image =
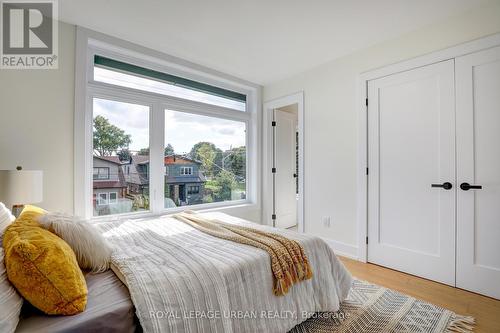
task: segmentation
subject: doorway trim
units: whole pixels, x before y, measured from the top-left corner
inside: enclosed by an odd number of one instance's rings
[[[368,155],[368,123],[367,119],[368,113],[368,81],[439,62],[448,60],[471,53],[490,48],[500,45],[500,33],[498,33],[427,54],[413,58],[380,68],[375,69],[365,72],[359,74],[357,82],[356,108],[358,120],[358,124],[357,175],[357,233],[358,261],[367,262],[368,254],[367,238],[368,234],[368,178],[369,174]]]
[[[272,127],[271,123],[273,119],[273,110],[279,108],[294,104],[298,105],[298,125],[299,147],[299,171],[298,169],[299,185],[298,214],[297,217],[298,232],[303,233],[305,229],[304,220],[304,141],[304,92],[302,91],[296,93],[271,100],[264,103],[262,120],[263,122],[263,168],[262,172],[263,176],[262,193],[263,204],[262,215],[262,223],[273,227],[272,214],[273,191],[272,172],[272,156],[273,152],[272,145]]]

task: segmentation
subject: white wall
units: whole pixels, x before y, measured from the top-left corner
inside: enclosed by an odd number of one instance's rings
[[[305,151],[304,155],[305,163],[305,228],[306,232],[331,239],[336,247],[344,253],[356,255],[357,232],[356,221],[357,124],[356,108],[357,78],[360,73],[468,41],[494,33],[500,32],[500,1],[495,1],[484,7],[479,8],[462,15],[450,18],[440,23],[387,42],[362,50],[343,58],[335,60],[289,79],[265,86],[263,94],[266,101],[303,90],[305,98]],[[323,226],[322,220],[324,216],[332,216],[332,225],[329,229]]]
[[[6,70],[0,69],[0,169],[13,169],[19,164],[25,169],[39,169],[44,171],[44,200],[41,206],[50,210],[73,212],[73,126],[74,90],[75,27],[67,24],[59,24],[59,70]]]

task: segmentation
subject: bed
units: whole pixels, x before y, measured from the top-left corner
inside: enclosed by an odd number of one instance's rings
[[[338,310],[340,304],[347,296],[352,283],[352,277],[327,244],[320,238],[285,230],[259,225],[221,213],[206,213],[205,216],[218,219],[224,222],[247,226],[271,232],[277,232],[302,244],[311,264],[314,274],[313,278],[294,285],[286,296],[275,296],[272,291],[273,279],[271,272],[269,255],[263,250],[210,236],[170,216],[102,223],[97,225],[115,248],[112,260],[112,269],[128,288],[140,323],[145,332],[287,332],[316,312]]]
[[[293,285],[285,296],[275,296],[272,291],[273,279],[271,272],[269,255],[264,250],[210,236],[170,216],[165,216],[143,219],[112,221],[95,224],[114,248],[111,269],[104,273],[85,275],[88,288],[88,301],[86,311],[74,316],[47,316],[28,306],[24,309],[16,332],[138,332],[287,332],[316,312],[338,310],[340,304],[347,296],[352,283],[352,277],[325,242],[317,237],[259,225],[221,213],[206,213],[205,216],[226,222],[278,233],[301,243],[313,269],[313,278]]]

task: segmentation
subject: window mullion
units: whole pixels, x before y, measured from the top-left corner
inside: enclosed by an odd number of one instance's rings
[[[121,101],[129,103],[152,103],[150,102],[160,103],[164,109],[170,109],[190,113],[216,117],[236,121],[246,121],[252,118],[251,112],[245,112],[237,111],[218,106],[206,104],[194,101],[180,99],[180,98],[142,91],[130,88],[118,86],[106,83],[90,81],[88,85],[89,92],[94,96],[106,99],[114,99],[119,98]]]
[[[165,115],[162,107],[157,103],[152,105],[150,127],[150,206],[152,212],[157,213],[161,212],[164,208],[164,145],[165,131],[164,127],[165,121]]]

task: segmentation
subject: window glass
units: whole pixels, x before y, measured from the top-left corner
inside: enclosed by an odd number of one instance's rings
[[[96,179],[109,179],[109,168],[105,167],[94,167],[93,170],[93,178]]]
[[[94,98],[93,103],[93,191],[94,195],[93,210],[93,216],[99,216],[149,210],[149,174],[148,170],[149,158],[149,107],[141,105],[120,102],[102,99]]]
[[[116,203],[117,201],[117,192],[110,192],[109,195],[109,203],[112,204]]]
[[[188,189],[188,194],[198,194],[199,192],[199,186],[189,186]]]
[[[165,208],[246,199],[246,124],[242,122],[169,110],[166,110],[165,119],[165,142],[164,163],[167,170],[165,178]]]
[[[106,193],[99,193],[98,200],[98,204],[101,205],[106,205],[108,202],[108,194]]]
[[[180,175],[192,175],[192,167],[180,167]]]
[[[94,66],[94,80],[102,82],[145,91],[166,95],[189,100],[232,109],[239,111],[246,111],[246,104],[245,102],[215,95],[205,92],[187,88],[148,78],[121,72],[110,69]]]

